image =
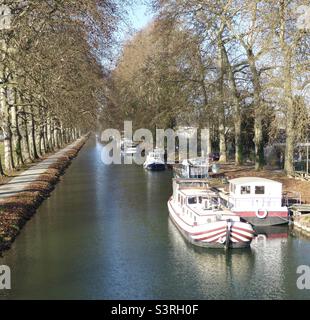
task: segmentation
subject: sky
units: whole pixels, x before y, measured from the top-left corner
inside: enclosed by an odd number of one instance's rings
[[[133,37],[135,33],[145,27],[153,18],[153,14],[150,9],[147,5],[143,4],[147,0],[135,0],[135,4],[127,8],[127,14],[128,12],[127,19],[128,21],[121,26],[117,34],[118,46],[114,48],[114,57],[111,61],[108,57],[108,59],[103,59],[102,62],[108,68],[115,65],[121,52],[123,46],[125,42]]]
[[[132,25],[135,29],[139,30],[146,26],[152,19],[152,13],[151,13],[149,8],[144,4],[141,3],[144,1],[137,1],[137,4],[132,7],[129,11],[129,18]]]

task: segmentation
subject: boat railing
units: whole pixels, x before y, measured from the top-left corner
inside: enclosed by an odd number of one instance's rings
[[[173,171],[174,169],[175,176],[177,176],[185,178],[207,178],[209,175],[209,168],[210,168],[209,164],[205,164],[201,165],[193,163],[188,162],[187,164],[178,164],[173,166]]]
[[[187,211],[189,211],[198,216],[200,217],[198,218],[208,218],[208,219],[212,218],[216,218],[217,220],[221,220],[223,216],[223,215],[227,214],[227,210],[225,213],[224,209],[222,212],[220,211],[217,212],[212,214],[200,214],[196,211],[191,208],[187,205],[184,206],[189,210]],[[210,221],[207,221],[203,223],[199,223],[199,226],[202,226],[210,224]],[[196,220],[193,224],[194,226],[198,226],[197,221]],[[234,215],[231,211],[230,213],[232,217]],[[220,215],[220,217],[217,216]]]
[[[288,191],[283,193],[282,204],[285,206],[289,207],[293,205],[298,205],[302,204],[301,193],[299,192],[292,191]]]
[[[206,188],[207,188],[209,184],[209,180],[208,179],[186,178],[174,178],[175,182],[179,185],[186,186],[202,186]]]
[[[181,191],[184,190],[188,190],[193,189],[193,186],[188,185],[186,186],[182,186],[178,189]],[[198,190],[204,191],[207,189],[203,186],[194,186],[194,188]]]
[[[186,203],[185,206],[186,208],[190,210],[190,211],[196,215],[201,216],[199,217],[211,216],[210,213],[208,213],[202,214],[196,211],[192,208]],[[205,209],[206,211],[209,209]],[[215,212],[214,215],[215,216],[216,216]],[[212,210],[211,208],[210,210]]]
[[[235,197],[229,196],[225,199],[221,197],[221,200],[223,204],[224,205],[230,209],[233,208],[242,208],[246,207],[263,208],[269,208],[282,206],[284,205],[282,197],[261,197],[263,198],[255,197]]]

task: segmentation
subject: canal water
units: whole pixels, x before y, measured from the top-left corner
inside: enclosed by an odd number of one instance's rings
[[[171,194],[171,172],[147,172],[135,165],[105,166],[101,160],[102,146],[91,139],[73,162],[49,199],[45,201],[31,221],[25,227],[11,249],[0,260],[0,265],[7,265],[11,268],[12,290],[6,291],[0,290],[0,299],[301,299],[310,298],[310,290],[298,290],[296,283],[298,277],[296,270],[299,265],[310,265],[310,241],[305,238],[294,236],[287,227],[277,227],[259,230],[259,237],[253,243],[251,249],[232,250],[228,252],[221,250],[195,248],[186,242],[168,218],[167,201]]]

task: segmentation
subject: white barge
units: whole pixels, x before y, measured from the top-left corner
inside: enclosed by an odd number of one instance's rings
[[[220,195],[229,209],[243,220],[248,222],[255,226],[268,226],[288,224],[289,220],[289,212],[287,207],[282,205],[283,200],[282,191],[282,184],[279,182],[263,178],[255,177],[241,177],[229,181],[229,192],[226,193],[222,191]]]
[[[196,180],[190,179],[173,179],[173,194],[168,203],[169,214],[171,219],[184,237],[191,243],[198,246],[210,248],[244,248],[249,246],[255,235],[253,228],[249,223],[241,222],[239,217],[229,210],[221,206],[219,195],[208,187],[207,181],[200,179]]]

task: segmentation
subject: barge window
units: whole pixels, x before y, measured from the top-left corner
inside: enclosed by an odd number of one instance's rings
[[[241,186],[241,194],[250,194],[251,192],[251,187],[249,186]]]
[[[197,198],[195,197],[191,197],[189,198],[188,199],[188,204],[196,204],[197,202]]]
[[[255,194],[265,194],[265,187],[263,186],[256,186],[255,189]]]

